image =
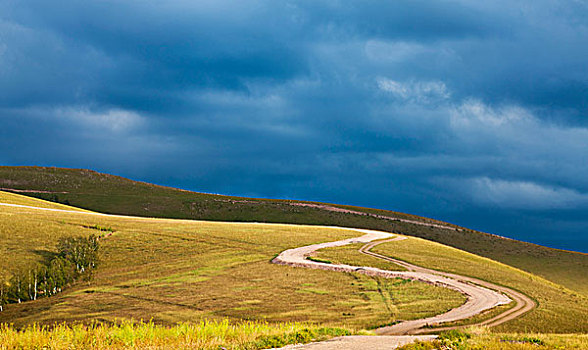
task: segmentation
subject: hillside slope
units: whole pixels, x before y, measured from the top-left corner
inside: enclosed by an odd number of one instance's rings
[[[375,327],[402,319],[414,319],[442,313],[465,302],[464,296],[453,290],[416,281],[380,280],[372,277],[328,271],[298,269],[269,263],[281,251],[298,246],[355,237],[359,232],[334,228],[298,225],[212,222],[115,216],[73,211],[58,211],[20,206],[0,205],[0,277],[0,286],[18,272],[29,271],[56,254],[60,237],[83,237],[100,232],[98,226],[110,229],[100,240],[99,261],[90,281],[80,280],[52,297],[19,303],[11,302],[0,314],[0,323],[9,323],[19,327],[35,323],[113,321],[117,319],[152,320],[159,324],[174,324],[185,321],[214,320],[286,322],[299,321],[347,326],[360,329]],[[0,204],[16,195],[0,192]],[[387,293],[394,294],[398,299],[382,298]],[[29,202],[23,201],[22,205],[36,205],[36,199]]]
[[[434,220],[396,212],[332,204],[300,201],[242,198],[193,192],[134,181],[120,177],[87,170],[39,167],[0,167],[0,189],[105,213],[156,217],[227,221],[263,222],[345,226],[380,230],[421,237],[499,261],[535,274],[588,296],[588,254],[553,249],[471,230]]]
[[[33,323],[49,324],[62,321],[111,322],[115,319],[153,319],[156,323],[173,324],[179,322],[212,319],[283,321],[307,321],[329,326],[343,326],[358,329],[376,327],[400,320],[419,319],[438,314],[461,305],[465,300],[462,295],[450,289],[414,281],[378,278],[355,273],[296,268],[271,264],[271,258],[289,248],[356,237],[360,232],[318,226],[193,221],[115,216],[73,211],[58,211],[18,206],[0,206],[0,257],[0,271],[19,271],[56,253],[57,238],[67,236],[85,236],[96,232],[98,226],[112,229],[101,241],[99,264],[90,282],[80,281],[51,297],[18,304],[9,304],[0,315],[0,323],[6,322],[21,326]],[[483,271],[498,283],[519,289],[539,302],[538,306],[522,318],[502,324],[500,330],[569,333],[585,333],[588,313],[586,297],[522,271],[445,246],[415,238],[409,238],[402,241],[410,244],[413,258],[427,264],[433,260]],[[17,196],[0,192],[0,204]],[[21,205],[35,205],[37,200],[21,197]]]

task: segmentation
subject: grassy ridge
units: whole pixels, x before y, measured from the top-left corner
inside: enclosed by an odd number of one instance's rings
[[[553,249],[452,226],[456,230],[449,230],[401,222],[393,219],[406,219],[424,222],[438,223],[437,221],[406,214],[375,209],[297,201],[254,199],[197,193],[133,181],[119,177],[86,170],[36,167],[0,167],[0,188],[53,192],[23,192],[22,194],[55,201],[69,203],[75,206],[101,212],[140,216],[229,221],[264,222],[333,225],[384,230],[428,239],[517,267],[543,277],[577,291],[588,295],[588,255]]]
[[[369,328],[403,319],[413,319],[442,312],[464,303],[463,296],[454,291],[421,283],[396,280],[383,281],[361,275],[295,268],[270,264],[270,259],[283,250],[304,245],[353,237],[359,234],[351,231],[311,226],[300,226],[187,221],[181,220],[95,216],[82,213],[65,213],[13,207],[2,207],[0,225],[0,271],[9,272],[54,255],[59,236],[86,236],[105,226],[114,232],[100,242],[100,264],[91,283],[78,283],[56,296],[22,304],[10,304],[0,315],[0,322],[9,322],[19,326],[35,323],[48,324],[55,322],[96,320],[110,322],[116,319],[150,319],[159,324],[173,324],[186,321],[223,319],[280,322],[312,322],[357,328]],[[7,197],[16,195],[0,193],[0,202]],[[22,196],[23,201],[35,201]]]
[[[109,227],[114,233],[101,242],[101,264],[90,284],[78,284],[61,295],[31,303],[9,306],[0,315],[0,321],[24,325],[38,322],[49,324],[58,321],[114,320],[118,318],[151,319],[160,324],[171,324],[188,320],[229,318],[279,322],[301,321],[359,328],[371,328],[398,320],[420,318],[440,313],[463,303],[464,299],[460,294],[451,290],[414,282],[369,278],[365,276],[317,270],[297,269],[269,264],[269,259],[282,250],[303,245],[352,237],[358,234],[351,231],[309,226],[225,223],[159,219],[92,216],[82,213],[66,213],[20,208],[4,207],[0,224],[0,239],[7,244],[0,246],[0,271],[9,271],[54,254],[56,241],[61,236],[86,236],[98,227]],[[505,331],[584,332],[588,314],[586,297],[538,277],[511,267],[446,246],[416,238],[409,239],[383,244],[375,248],[377,252],[425,266],[474,276],[518,289],[537,299],[541,307],[524,318],[510,322],[500,328]],[[356,245],[320,250],[318,257],[352,264],[379,265],[379,260],[355,253]],[[28,205],[36,200],[20,196],[21,204]],[[0,202],[18,195],[0,193]]]

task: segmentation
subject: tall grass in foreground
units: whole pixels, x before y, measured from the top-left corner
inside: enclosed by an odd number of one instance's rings
[[[437,339],[427,342],[417,342],[398,348],[398,350],[432,350],[436,349],[457,350],[535,350],[547,350],[576,349],[581,350],[588,349],[588,335],[584,334],[549,334],[527,333],[493,333],[488,328],[482,327],[473,327],[465,330],[453,330],[441,333]]]
[[[293,323],[272,324],[258,321],[244,321],[237,323],[231,323],[227,320],[221,321],[203,321],[199,323],[182,323],[169,327],[157,325],[152,322],[141,322],[123,321],[117,324],[109,324],[95,323],[90,325],[76,324],[58,324],[52,327],[32,325],[19,330],[5,324],[0,324],[0,349],[110,349],[133,348],[168,349],[181,348],[204,349],[259,349],[277,347],[294,343],[305,343],[316,340],[323,340],[331,337],[352,334],[349,330],[338,328],[326,328],[311,324]]]

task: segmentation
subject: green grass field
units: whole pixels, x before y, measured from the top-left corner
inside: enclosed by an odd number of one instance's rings
[[[575,291],[588,295],[588,255],[553,249],[461,228],[451,224],[455,229],[442,229],[396,221],[395,219],[408,219],[423,222],[440,223],[434,220],[396,212],[365,208],[298,201],[274,200],[264,200],[197,193],[133,181],[119,177],[86,170],[34,167],[0,167],[0,188],[57,192],[53,193],[28,192],[24,194],[54,201],[70,203],[74,206],[100,212],[142,216],[227,221],[264,222],[329,225],[374,229],[420,237],[460,249],[481,256],[487,257],[545,278]]]
[[[172,325],[178,322],[221,319],[279,322],[309,322],[360,329],[367,329],[399,320],[425,317],[445,311],[464,303],[464,297],[454,291],[421,283],[398,280],[382,280],[361,275],[296,268],[271,264],[270,260],[282,250],[307,244],[343,239],[360,235],[351,231],[310,226],[228,223],[162,219],[105,217],[76,213],[51,212],[24,208],[1,207],[0,238],[6,244],[0,245],[0,270],[6,280],[10,272],[49,258],[55,253],[58,238],[65,236],[87,236],[96,231],[92,226],[110,227],[115,231],[112,235],[101,240],[100,263],[91,282],[81,282],[55,296],[21,304],[10,304],[0,315],[0,321],[22,326],[33,323],[50,324],[63,321],[95,321],[111,322],[117,319],[151,319],[158,324]],[[38,200],[0,192],[0,202],[13,201],[34,206]]]

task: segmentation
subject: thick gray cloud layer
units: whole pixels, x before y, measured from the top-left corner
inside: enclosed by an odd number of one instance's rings
[[[588,251],[588,4],[584,1],[367,1],[348,2],[330,1],[196,1],[70,1],[65,3],[0,0],[0,163],[84,167],[202,191],[256,196],[309,199],[380,207],[426,215],[509,236],[565,248]]]

